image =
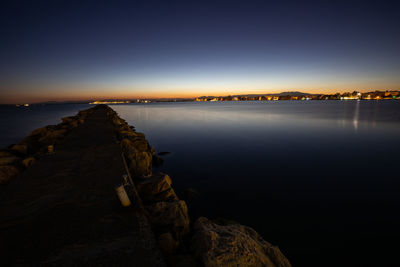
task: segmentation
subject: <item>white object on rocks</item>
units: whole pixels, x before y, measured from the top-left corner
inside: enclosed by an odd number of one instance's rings
[[[125,190],[124,185],[120,185],[115,188],[115,189],[118,196],[121,202],[122,206],[126,207],[131,205],[131,202]]]

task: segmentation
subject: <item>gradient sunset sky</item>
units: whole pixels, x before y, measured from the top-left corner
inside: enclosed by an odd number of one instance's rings
[[[11,1],[1,6],[0,79],[0,103],[15,103],[57,100],[152,97],[190,97],[206,95],[219,95],[257,93],[273,93],[293,90],[314,93],[330,93],[347,91],[400,90],[400,5],[398,1],[123,1]]]

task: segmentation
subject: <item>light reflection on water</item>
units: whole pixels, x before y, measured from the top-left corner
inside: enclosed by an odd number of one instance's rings
[[[161,170],[171,175],[176,190],[180,193],[186,188],[193,187],[201,193],[201,202],[192,204],[193,216],[223,217],[230,218],[254,227],[269,241],[277,244],[295,262],[294,266],[319,266],[319,259],[332,259],[331,267],[337,265],[331,249],[341,246],[342,254],[349,256],[348,267],[359,263],[365,266],[374,265],[374,259],[369,257],[369,262],[362,262],[362,254],[369,250],[364,245],[369,240],[389,243],[387,239],[400,241],[400,232],[396,226],[400,222],[399,215],[394,215],[391,209],[400,209],[400,184],[397,178],[399,162],[398,151],[400,147],[400,102],[390,101],[278,101],[272,102],[161,103],[111,106],[139,131],[144,132],[157,151],[170,151]],[[382,250],[391,248],[387,245]]]

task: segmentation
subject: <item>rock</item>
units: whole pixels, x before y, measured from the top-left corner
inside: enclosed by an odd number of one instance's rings
[[[4,184],[8,183],[11,179],[15,178],[20,173],[18,169],[16,167],[12,166],[0,166],[0,184]]]
[[[45,135],[40,138],[39,141],[42,145],[46,145],[46,146],[54,144],[57,141],[63,138],[65,135],[67,131],[66,129],[60,129],[58,130],[51,130],[47,131]]]
[[[181,200],[180,201],[168,202],[158,202],[154,204],[146,206],[146,209],[149,213],[149,217],[151,224],[160,230],[164,230],[163,232],[167,231],[171,231],[179,241],[182,237],[189,232],[189,224],[190,222],[188,214],[188,210],[185,202]]]
[[[15,156],[15,155],[9,152],[5,151],[0,151],[0,158],[3,157],[11,157]]]
[[[119,134],[120,139],[128,138],[129,139],[133,139],[137,136],[134,131],[122,129],[118,131],[118,136]]]
[[[263,240],[252,228],[241,225],[237,225],[221,226],[214,223],[204,217],[200,217],[196,222],[194,228],[195,232],[192,241],[192,248],[197,259],[201,260],[205,267],[229,266],[254,266],[277,267],[290,267],[291,265],[287,258],[281,252],[278,247],[273,246],[269,243]]]
[[[147,141],[148,140],[142,139],[136,139],[132,142],[136,149],[140,151],[148,151],[150,147]]]
[[[137,184],[136,187],[140,195],[141,199],[145,202],[158,202],[162,201],[167,202],[175,201],[179,200],[172,187],[171,186],[172,182],[170,177],[167,175],[162,173],[158,173],[160,174],[155,175]]]
[[[161,156],[167,155],[171,153],[172,152],[163,151],[161,152],[159,152],[158,155]]]
[[[171,234],[172,233],[166,232],[168,233],[164,233],[159,236],[158,239],[159,246],[163,252],[163,253],[168,255],[173,253],[175,251],[179,244],[179,242],[175,240]]]
[[[33,157],[29,157],[25,159],[22,161],[22,164],[27,168],[31,166],[35,163],[36,159]]]
[[[154,154],[153,154],[152,158],[152,162],[154,166],[161,166],[163,163],[163,159],[160,157]]]
[[[27,154],[28,148],[26,144],[16,144],[11,147],[11,150],[18,153],[18,154],[22,154],[23,155]]]
[[[152,157],[150,153],[146,151],[139,151],[133,144],[130,140],[126,138],[122,140],[121,145],[128,161],[130,170],[135,177],[139,177],[148,176],[152,174]]]
[[[71,117],[66,117],[62,118],[62,123],[65,124],[69,125],[72,129],[73,128],[77,127],[79,123],[78,122],[78,121],[75,116],[69,116]]]
[[[184,192],[184,199],[188,202],[192,202],[198,198],[199,196],[199,194],[195,189],[191,188],[187,188]]]
[[[12,165],[15,164],[20,161],[20,158],[19,158],[15,156],[10,156],[6,157],[0,157],[0,166],[8,165]]]
[[[39,128],[34,130],[34,131],[31,132],[30,136],[34,136],[43,135],[47,132],[47,128],[45,127],[41,128]]]

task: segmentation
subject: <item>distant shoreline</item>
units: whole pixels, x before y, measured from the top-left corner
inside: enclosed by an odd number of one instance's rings
[[[400,91],[374,91],[362,93],[357,91],[332,94],[314,94],[299,92],[284,92],[276,94],[246,94],[222,96],[202,96],[194,98],[149,98],[127,99],[109,99],[95,100],[73,101],[53,101],[30,103],[0,104],[2,106],[15,106],[43,105],[52,104],[90,104],[94,105],[101,104],[124,104],[143,103],[166,102],[201,102],[234,101],[267,101],[290,100],[367,100],[400,100]]]

